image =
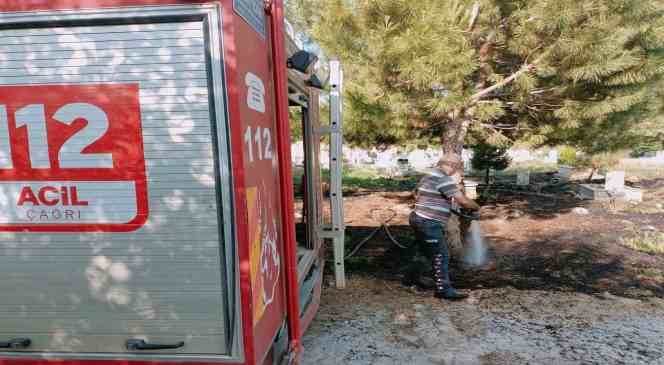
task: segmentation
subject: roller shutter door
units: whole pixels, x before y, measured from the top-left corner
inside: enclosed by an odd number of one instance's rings
[[[168,344],[184,341],[186,345],[179,349],[159,351],[159,354],[227,354],[228,348],[223,249],[218,221],[221,208],[215,171],[215,137],[211,119],[206,29],[203,21],[0,30],[0,85],[99,85],[136,84],[138,88],[148,192],[148,221],[139,229],[131,232],[77,233],[0,232],[0,341],[28,336],[34,344],[24,352],[75,353],[126,353],[125,340],[139,339]],[[0,202],[0,210],[7,210],[13,202],[5,197]],[[123,210],[121,202],[115,201],[108,207]],[[117,192],[120,201],[123,193]]]

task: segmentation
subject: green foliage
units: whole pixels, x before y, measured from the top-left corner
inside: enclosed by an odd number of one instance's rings
[[[655,140],[646,140],[634,147],[630,155],[631,157],[638,158],[650,153],[654,153],[663,149],[664,149],[664,145],[661,141]]]
[[[530,161],[526,162],[512,162],[509,168],[503,171],[503,174],[508,175],[515,175],[521,172],[540,173],[550,173],[558,171],[558,164],[549,163],[538,161]]]
[[[359,191],[394,192],[413,191],[416,187],[420,177],[419,176],[397,177],[389,177],[381,175],[378,171],[371,169],[344,168],[342,178],[342,184],[344,193],[351,193]],[[294,186],[298,187],[301,185],[304,173],[304,169],[298,168],[293,170],[293,178]],[[329,181],[330,176],[329,170],[323,170],[321,177],[323,181]],[[302,192],[296,189],[296,196],[300,197]]]
[[[562,146],[559,151],[559,163],[563,165],[572,166],[576,166],[578,158],[577,156],[578,152],[574,147],[566,146]]]
[[[350,171],[345,173],[342,179],[342,184],[345,192],[364,191],[397,192],[412,191],[416,188],[418,181],[418,177],[414,176],[404,177],[386,177],[378,175],[375,171],[367,173],[367,171]]]
[[[663,114],[664,104],[664,8],[660,0],[450,0],[443,3],[439,0],[288,0],[289,10],[302,30],[311,32],[328,54],[340,57],[346,69],[346,136],[350,143],[365,145],[439,141],[445,130],[454,129],[462,139],[465,134],[461,120],[465,121],[471,131],[484,131],[477,135],[495,145],[512,140],[527,141],[531,146],[568,144],[590,155],[631,147],[645,136],[661,137],[664,132]]]
[[[619,151],[617,152],[604,152],[593,155],[588,158],[587,165],[597,170],[602,169],[606,170],[615,168],[619,165],[622,158],[626,157],[626,153]]]
[[[296,141],[302,141],[303,137],[302,108],[295,108],[291,107],[289,110],[289,124],[290,128],[291,140]]]
[[[474,169],[481,170],[487,170],[492,169],[500,171],[508,168],[511,162],[510,158],[507,155],[507,149],[493,146],[485,143],[481,143],[473,147],[473,157],[471,161]]]
[[[622,239],[623,245],[634,250],[653,255],[660,255],[664,256],[664,232],[654,231],[639,231],[633,230],[632,232]]]

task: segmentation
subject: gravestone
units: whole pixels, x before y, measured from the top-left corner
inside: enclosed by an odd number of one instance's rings
[[[396,162],[396,166],[393,170],[393,175],[398,176],[403,176],[401,177],[409,176],[412,172],[411,166],[409,160],[407,156],[398,156]]]
[[[530,172],[528,171],[522,171],[517,173],[517,185],[520,186],[526,186],[530,185]]]
[[[573,168],[568,166],[559,166],[559,170],[558,171],[557,176],[561,182],[567,182],[570,180],[573,170]]]
[[[478,198],[478,193],[477,188],[479,184],[478,182],[470,180],[464,180],[465,195],[469,198],[474,200]]]
[[[635,188],[625,188],[624,193],[624,200],[630,202],[639,203],[643,202],[643,192],[641,189]]]
[[[511,149],[508,151],[508,155],[513,162],[526,162],[531,161],[535,159],[533,154],[530,150],[522,149]]]
[[[417,170],[423,170],[435,166],[437,159],[429,150],[417,149],[408,154],[408,159],[411,167]]]
[[[612,197],[604,188],[601,184],[580,184],[573,187],[573,188],[581,199],[588,200],[610,200]]]
[[[392,170],[398,167],[397,162],[398,156],[398,150],[390,148],[383,151],[378,151],[376,160],[375,165],[378,169],[379,168],[387,170]]]
[[[462,157],[464,169],[465,172],[468,173],[472,171],[472,160],[474,153],[472,150],[464,149],[462,151]]]
[[[605,190],[611,193],[621,193],[625,191],[625,171],[611,171],[606,174]]]
[[[291,145],[292,157],[292,164],[295,166],[303,166],[305,157],[304,146],[303,142],[296,142]]]

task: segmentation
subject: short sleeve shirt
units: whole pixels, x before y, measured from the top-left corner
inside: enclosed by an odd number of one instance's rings
[[[452,198],[460,194],[460,192],[455,179],[449,176],[439,169],[431,169],[420,181],[417,188],[417,199],[415,207],[415,213],[424,218],[437,221],[445,224],[451,215]]]

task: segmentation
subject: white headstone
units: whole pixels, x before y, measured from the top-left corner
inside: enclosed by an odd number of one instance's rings
[[[517,185],[520,186],[526,186],[530,185],[530,172],[528,171],[521,171],[517,173]]]
[[[297,142],[293,144],[292,144],[291,148],[292,154],[292,164],[295,166],[303,166],[305,157],[304,146],[303,142]]]
[[[416,149],[410,153],[407,157],[412,167],[417,170],[422,170],[433,167],[435,164],[435,162],[428,150]]]
[[[467,149],[463,149],[462,152],[462,158],[465,172],[469,172],[472,171],[472,160],[474,153],[472,150]]]
[[[464,183],[465,190],[465,194],[468,198],[473,199],[473,200],[478,198],[478,195],[477,188],[479,184],[477,182],[469,180],[465,180]]]
[[[508,152],[508,156],[510,157],[512,161],[517,162],[526,162],[534,160],[534,157],[532,152],[528,150],[524,149],[510,149]]]
[[[664,162],[664,151],[658,151],[656,154],[656,158],[657,162]]]
[[[625,192],[625,171],[611,171],[606,174],[605,190],[612,192]]]
[[[633,188],[625,188],[624,193],[624,199],[629,202],[643,202],[643,193],[641,189]]]
[[[329,148],[327,145],[322,145],[320,149],[319,158],[320,163],[325,166],[329,166],[330,163]]]

